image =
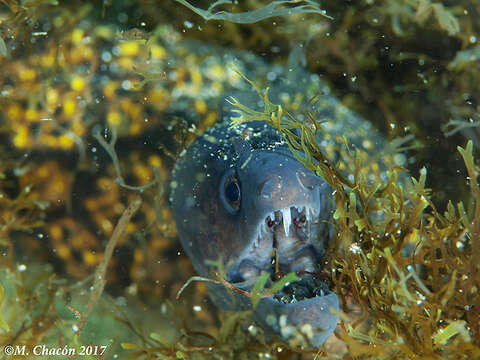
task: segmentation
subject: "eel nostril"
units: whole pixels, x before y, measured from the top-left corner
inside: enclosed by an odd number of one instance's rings
[[[282,185],[281,177],[276,175],[271,175],[261,186],[260,193],[263,199],[271,199],[277,196],[280,192]]]
[[[311,190],[315,189],[315,187],[319,186],[322,182],[321,178],[320,178],[316,175],[315,174],[306,172],[302,170],[298,170],[296,174],[298,179],[302,186],[306,189]]]

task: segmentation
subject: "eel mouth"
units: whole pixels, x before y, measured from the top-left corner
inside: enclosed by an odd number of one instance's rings
[[[233,267],[229,277],[232,282],[247,290],[251,289],[259,275],[266,273],[272,274],[265,287],[270,287],[273,282],[278,280],[288,273],[295,272],[300,280],[286,285],[283,289],[273,295],[273,299],[284,304],[290,304],[308,299],[326,295],[330,293],[326,282],[322,280],[319,274],[324,241],[321,237],[321,229],[329,225],[319,219],[320,207],[309,204],[295,205],[272,211],[266,214],[258,224],[251,243]]]

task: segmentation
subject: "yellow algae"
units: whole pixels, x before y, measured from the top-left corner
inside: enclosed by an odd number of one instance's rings
[[[154,210],[155,209],[147,209],[145,213],[146,217],[146,218],[149,222],[153,222],[155,221],[157,217],[155,216],[157,215]]]
[[[40,144],[45,145],[45,146],[54,148],[57,147],[58,141],[57,137],[56,137],[52,135],[45,135],[40,138],[39,139]]]
[[[73,139],[68,135],[66,134],[62,134],[58,139],[58,144],[60,148],[65,149],[69,149],[73,147],[75,143]]]
[[[104,191],[112,189],[112,185],[116,185],[111,181],[113,180],[103,177],[97,181],[97,183],[98,187],[102,190]]]
[[[192,81],[194,85],[198,86],[202,85],[203,81],[201,71],[200,73],[199,69],[192,69],[190,73]]]
[[[15,103],[8,107],[7,114],[7,118],[11,120],[19,120],[23,112],[22,108],[17,104]]]
[[[117,62],[120,67],[127,70],[131,70],[134,65],[135,64],[133,58],[129,57],[123,57],[119,59],[118,58]]]
[[[158,168],[162,166],[162,161],[160,157],[156,155],[151,155],[150,157],[149,155],[148,162],[149,166],[156,167]]]
[[[137,229],[137,228],[134,223],[130,222],[126,225],[125,231],[130,234],[134,233]]]
[[[144,261],[144,255],[143,251],[142,251],[139,249],[135,249],[134,255],[134,259],[136,262],[140,262]]]
[[[133,171],[138,178],[142,180],[150,180],[150,179],[152,176],[150,167],[147,167],[142,164],[137,163],[134,167],[133,170]]]
[[[26,110],[25,115],[25,119],[30,122],[39,121],[39,115],[37,111],[38,110],[32,109],[34,108],[30,108]]]
[[[93,252],[89,250],[85,250],[83,253],[83,259],[86,265],[88,265],[92,266],[98,264],[101,260],[103,256],[100,253],[100,255],[92,253]]]
[[[80,121],[74,121],[72,125],[72,131],[78,136],[83,136],[85,133],[86,129],[84,124]]]
[[[71,116],[75,115],[76,109],[76,103],[74,100],[70,99],[66,99],[63,104],[63,110],[64,114],[68,117],[73,117]]]
[[[120,113],[116,111],[110,111],[107,115],[107,121],[110,126],[119,126],[121,122],[122,117]]]
[[[84,35],[85,34],[83,29],[77,28],[75,28],[72,32],[71,36],[72,40],[72,42],[77,44],[82,42]]]
[[[46,179],[50,174],[50,168],[49,170],[48,166],[41,166],[37,171],[36,175],[41,179]]]
[[[103,92],[106,97],[110,99],[111,98],[113,98],[118,87],[118,83],[114,81],[111,81],[107,83],[103,89]]]
[[[26,81],[24,82],[35,80],[36,76],[36,72],[32,69],[24,69],[19,72],[19,77],[21,81]]]
[[[151,103],[157,108],[161,110],[166,109],[170,104],[170,100],[169,93],[163,89],[159,88],[151,92],[151,99],[150,103]]]
[[[83,90],[85,87],[85,79],[80,76],[77,76],[73,77],[70,83],[71,88],[75,91],[79,92]]]
[[[207,128],[213,126],[217,120],[218,116],[218,113],[216,112],[209,112],[205,118],[202,124],[203,127]]]
[[[198,99],[195,102],[195,107],[196,111],[200,114],[205,114],[207,110],[207,105],[204,100]]]
[[[105,233],[110,234],[113,229],[113,226],[111,222],[107,219],[103,219],[103,221],[101,221],[101,226]]]
[[[71,257],[71,253],[70,249],[65,245],[66,244],[60,243],[55,248],[57,254],[60,258],[67,259]]]
[[[158,59],[163,60],[167,58],[167,53],[165,49],[161,46],[157,44],[155,44],[150,47],[152,57]]]
[[[41,65],[44,67],[51,67],[54,65],[55,61],[55,57],[53,53],[53,52],[50,53],[41,57]]]
[[[122,109],[131,117],[133,121],[140,121],[141,117],[142,107],[137,104],[133,103],[130,99],[122,99],[121,104]]]
[[[225,75],[225,69],[221,66],[218,64],[214,64],[208,68],[206,72],[207,76],[213,80],[218,81],[222,81]]]
[[[97,210],[100,206],[100,204],[96,201],[98,200],[93,198],[89,198],[84,201],[84,202],[86,209],[92,212],[93,211]]]
[[[46,100],[48,105],[51,106],[56,106],[58,103],[59,99],[59,95],[57,90],[53,88],[48,88],[46,92]]]
[[[62,239],[63,235],[63,233],[62,229],[59,225],[55,224],[51,226],[50,225],[49,232],[51,237],[57,240],[58,240]]]
[[[15,130],[16,134],[14,135],[13,142],[16,147],[21,148],[25,148],[29,146],[30,146],[32,140],[30,137],[29,132],[27,126],[23,125],[19,125],[17,129]]]
[[[130,135],[135,135],[139,134],[142,130],[142,125],[137,122],[131,124],[129,132]]]
[[[120,51],[121,56],[134,56],[138,54],[139,52],[139,43],[136,41],[123,41],[125,42],[121,42],[118,46]]]

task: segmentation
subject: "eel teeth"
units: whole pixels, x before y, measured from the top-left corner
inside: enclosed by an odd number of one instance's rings
[[[318,206],[316,206],[312,209],[313,211],[313,215],[314,217],[318,217],[320,214],[320,190],[318,187],[313,191],[315,191],[314,198],[316,199]]]
[[[306,212],[305,216],[306,214],[306,219],[309,224],[314,216],[313,213],[314,213],[312,208],[308,207],[307,208]]]
[[[283,209],[282,212],[283,221],[284,229],[286,235],[289,236],[290,232],[290,226],[292,222],[291,211],[290,207],[286,209]]]

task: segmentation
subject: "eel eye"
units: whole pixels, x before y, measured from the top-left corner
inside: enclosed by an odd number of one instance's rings
[[[223,176],[220,183],[220,199],[223,205],[228,212],[233,215],[237,213],[240,209],[241,193],[241,189],[240,184],[238,180],[237,175],[234,169],[229,169]]]

